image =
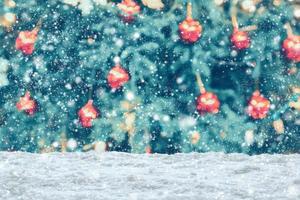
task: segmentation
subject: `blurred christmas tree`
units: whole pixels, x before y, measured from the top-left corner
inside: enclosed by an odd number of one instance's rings
[[[194,0],[191,7],[188,1],[172,0],[113,1],[103,0],[5,0],[0,3],[1,40],[0,59],[0,150],[21,150],[34,152],[95,150],[100,151],[111,150],[142,153],[146,152],[171,153],[197,151],[201,152],[215,151],[257,153],[270,152],[300,152],[300,73],[298,72],[300,56],[299,22],[300,9],[289,2],[277,0]]]

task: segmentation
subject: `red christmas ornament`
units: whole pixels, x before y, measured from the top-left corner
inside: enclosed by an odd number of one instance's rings
[[[33,115],[35,113],[37,106],[35,101],[31,99],[30,94],[30,93],[28,90],[23,97],[20,97],[20,99],[16,104],[17,109],[20,111],[24,111],[29,115]]]
[[[148,147],[145,147],[145,153],[147,154],[151,154],[152,152],[152,150],[150,146],[146,146]]]
[[[296,35],[289,35],[284,41],[282,46],[287,58],[291,60],[296,62],[300,62],[300,36]]]
[[[251,44],[249,36],[247,32],[245,31],[239,31],[238,28],[234,28],[233,34],[231,36],[231,41],[234,47],[240,50],[242,50],[250,47],[250,43]]]
[[[37,39],[38,29],[35,29],[31,31],[21,31],[18,36],[15,43],[15,47],[17,50],[21,50],[24,54],[28,55],[32,54],[34,50],[34,46]]]
[[[123,0],[122,2],[117,4],[118,8],[122,11],[122,17],[125,22],[132,22],[134,19],[134,15],[140,13],[140,7],[135,1],[131,0]]]
[[[185,42],[189,43],[193,43],[195,42],[201,37],[202,27],[199,22],[194,20],[190,18],[185,19],[183,22],[179,24],[179,31],[181,39]]]
[[[232,24],[234,28],[233,27],[233,32],[230,39],[234,47],[239,50],[242,50],[250,47],[251,43],[251,40],[248,34],[249,31],[256,30],[258,26],[254,25],[249,26],[239,29],[238,23],[236,15],[236,9],[234,9],[232,16]]]
[[[206,113],[218,113],[219,111],[220,103],[217,96],[213,93],[209,92],[203,92],[197,99],[197,109],[201,114]]]
[[[268,112],[270,108],[270,101],[262,96],[258,90],[253,93],[251,98],[248,104],[247,113],[248,111],[249,116],[250,116],[255,119],[262,119],[266,117]]]
[[[120,87],[125,84],[129,80],[129,76],[128,72],[124,69],[118,64],[110,70],[108,75],[107,77],[108,83],[112,89],[113,88],[116,89]]]
[[[192,10],[191,3],[188,3],[187,12],[187,16],[185,20],[179,24],[179,32],[181,39],[185,42],[189,43],[193,43],[197,41],[201,36],[202,31],[202,27],[199,22],[200,21],[193,20],[192,15]]]
[[[93,100],[89,100],[87,104],[79,110],[78,115],[81,123],[83,127],[87,128],[92,127],[92,121],[97,118],[99,114],[97,110],[93,105]]]

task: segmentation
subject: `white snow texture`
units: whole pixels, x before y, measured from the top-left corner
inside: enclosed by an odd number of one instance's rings
[[[90,152],[86,153],[65,153],[35,154],[16,152],[0,152],[0,200],[7,200],[77,200],[134,199],[138,200],[149,199],[179,199],[212,200],[216,199],[225,200],[249,199],[272,200],[300,199],[300,154],[284,155],[265,155],[251,156],[240,154],[207,153],[201,154],[197,153],[168,155],[141,155],[111,152],[107,153]]]

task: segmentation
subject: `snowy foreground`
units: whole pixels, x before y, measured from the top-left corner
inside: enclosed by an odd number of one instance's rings
[[[85,153],[67,153],[37,154],[0,152],[0,200],[32,199],[37,200],[72,200],[113,199],[117,200],[124,199],[182,199],[186,200],[190,199],[201,200],[226,199],[230,200],[241,199],[260,199],[265,200],[300,199],[300,154],[288,155],[269,155],[249,156],[241,154],[231,154],[227,155],[222,153],[191,154],[161,155],[141,155],[118,153],[97,153],[93,152]]]

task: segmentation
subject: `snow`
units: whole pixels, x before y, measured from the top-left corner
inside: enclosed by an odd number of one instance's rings
[[[300,199],[300,154],[282,155],[265,155],[251,156],[240,154],[207,153],[201,154],[197,153],[168,155],[129,154],[112,152],[100,153],[93,152],[81,153],[66,153],[34,154],[18,152],[0,152],[0,199],[7,200],[28,199],[59,200],[88,199],[114,199],[118,200],[125,199],[182,199],[209,200],[218,199],[222,200],[251,199],[278,200],[285,199]]]
[[[0,88],[4,86],[7,86],[9,83],[7,77],[7,73],[9,66],[9,61],[5,59],[0,57]]]

